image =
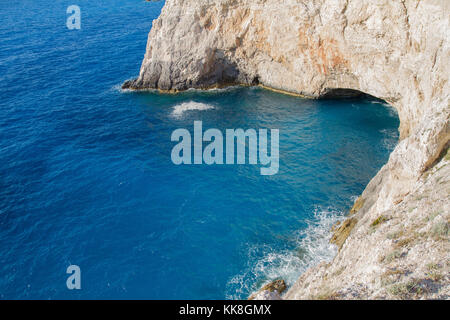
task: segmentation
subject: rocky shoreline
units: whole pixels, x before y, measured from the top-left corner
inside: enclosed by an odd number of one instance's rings
[[[314,98],[362,92],[384,100],[397,109],[400,120],[400,140],[388,162],[372,180],[356,203],[347,220],[335,228],[332,240],[340,249],[332,263],[324,263],[310,269],[283,295],[282,299],[448,299],[450,295],[450,253],[449,234],[450,156],[448,150],[450,138],[450,84],[450,2],[445,0],[388,0],[375,2],[367,0],[195,0],[167,0],[160,17],[153,23],[139,77],[123,84],[127,90],[156,89],[173,92],[194,88],[202,89],[233,84],[257,85]],[[274,297],[266,292],[261,297]]]

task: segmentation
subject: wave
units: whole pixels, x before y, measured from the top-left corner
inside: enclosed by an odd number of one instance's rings
[[[107,92],[110,93],[110,92],[123,93],[131,92],[131,90],[129,89],[123,89],[122,87],[122,83],[118,84],[117,84],[110,88]]]
[[[382,100],[373,100],[369,102],[372,104],[376,104],[386,108],[388,111],[390,116],[393,117],[398,117],[398,112],[396,108],[391,105],[387,102]]]
[[[230,92],[244,88],[242,85],[232,85],[230,86],[220,87],[216,87],[204,89],[194,88],[189,88],[183,91],[171,92],[172,95],[178,94],[189,93],[189,92],[194,93],[225,93]],[[119,84],[115,84],[110,90],[122,93],[132,93],[137,91],[155,93],[160,93],[159,89],[153,88],[148,88],[140,90],[126,89],[122,89],[123,81]],[[135,78],[130,78],[125,81],[132,80]],[[259,87],[248,87],[251,89]]]
[[[200,111],[214,109],[214,106],[207,104],[191,101],[189,102],[183,103],[175,106],[171,116],[178,118],[182,116],[184,112],[189,111],[197,110]]]
[[[294,236],[297,250],[283,250],[277,251],[267,246],[251,246],[248,251],[249,259],[249,267],[243,272],[231,278],[227,284],[227,289],[226,298],[232,300],[245,299],[253,292],[257,290],[264,284],[280,278],[284,280],[289,287],[296,282],[299,276],[311,267],[316,265],[323,261],[331,261],[337,253],[337,247],[329,242],[331,235],[331,227],[339,221],[343,221],[345,217],[343,212],[330,208],[323,209],[318,207],[314,212],[314,218],[310,220],[306,220],[307,226],[306,228],[297,232]],[[264,252],[263,257],[258,259],[256,256],[262,252]]]
[[[201,93],[216,92],[229,92],[243,88],[243,86],[241,85],[229,85],[231,86],[218,87],[214,87],[205,89],[191,88],[187,89],[186,92],[197,92]]]
[[[382,144],[383,148],[385,148],[388,152],[392,152],[394,150],[398,143],[399,139],[399,134],[398,130],[384,129],[383,129],[379,132],[383,135]]]

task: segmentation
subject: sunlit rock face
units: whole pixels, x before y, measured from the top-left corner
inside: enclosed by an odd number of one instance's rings
[[[174,91],[192,88],[206,88],[231,84],[255,84],[312,97],[322,97],[334,89],[354,89],[384,99],[397,109],[401,123],[400,130],[401,140],[386,165],[370,183],[363,194],[364,205],[353,217],[357,222],[333,263],[320,266],[307,274],[310,282],[302,278],[287,294],[285,298],[305,298],[320,294],[325,287],[343,297],[392,297],[388,285],[382,286],[380,278],[390,267],[378,257],[390,250],[394,240],[385,238],[390,229],[372,228],[369,236],[363,236],[370,223],[385,212],[395,211],[397,206],[405,206],[426,183],[425,178],[433,179],[436,164],[446,165],[445,155],[450,137],[449,119],[450,1],[445,0],[239,0],[167,0],[160,18],[154,21],[139,77],[124,84],[125,88],[140,89],[155,88]],[[418,242],[414,258],[409,261],[409,269],[422,270],[421,266],[439,256],[439,250],[431,249],[438,240],[425,237]],[[448,179],[444,176],[441,190],[432,196],[446,208],[432,208],[443,211],[443,219],[448,222],[448,206],[449,188]],[[434,296],[448,292],[449,279],[444,284]],[[422,216],[427,216],[433,205],[422,204]],[[406,224],[407,214],[398,217],[398,226]]]

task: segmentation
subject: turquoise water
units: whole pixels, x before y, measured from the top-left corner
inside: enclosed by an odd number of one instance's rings
[[[159,15],[162,3],[128,0],[78,1],[82,14],[82,30],[68,31],[65,24],[67,1],[22,0],[12,3],[0,2],[0,153],[0,299],[208,299],[243,298],[264,282],[281,276],[290,283],[310,265],[333,256],[334,248],[328,244],[329,227],[347,211],[355,198],[386,161],[397,140],[398,117],[391,108],[377,100],[316,101],[287,96],[257,88],[232,88],[207,92],[191,91],[177,95],[123,92],[119,89],[122,82],[137,75],[145,50],[147,35],[153,19]],[[195,120],[202,120],[204,128],[280,129],[280,169],[276,176],[260,176],[260,165],[174,166],[169,158],[174,144],[169,139],[176,128],[192,129]],[[82,273],[82,291],[69,291],[66,287],[66,268],[72,264],[80,265]],[[208,105],[205,110],[180,110],[180,105],[193,102]]]

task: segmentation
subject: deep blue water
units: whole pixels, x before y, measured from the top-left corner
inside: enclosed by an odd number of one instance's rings
[[[122,92],[119,88],[122,82],[137,75],[145,50],[147,35],[153,20],[159,15],[163,3],[132,0],[77,1],[82,13],[82,30],[69,31],[66,27],[66,9],[73,1],[19,0],[14,2],[0,1],[0,208],[0,299],[130,299],[205,299],[244,298],[256,287],[268,280],[283,276],[290,284],[309,265],[333,256],[334,249],[327,242],[329,227],[346,212],[354,199],[386,161],[397,140],[398,118],[391,108],[375,100],[341,101],[311,101],[254,88],[240,88],[203,92],[193,91],[176,95]],[[273,176],[260,176],[259,166],[174,166],[170,160],[172,131],[177,128],[192,129],[194,120],[202,120],[204,128],[274,128],[280,130],[280,172]],[[82,273],[82,291],[69,291],[66,287],[66,268],[72,264],[80,265]],[[192,102],[207,104],[212,109],[186,111],[179,116],[173,115],[178,105]]]

